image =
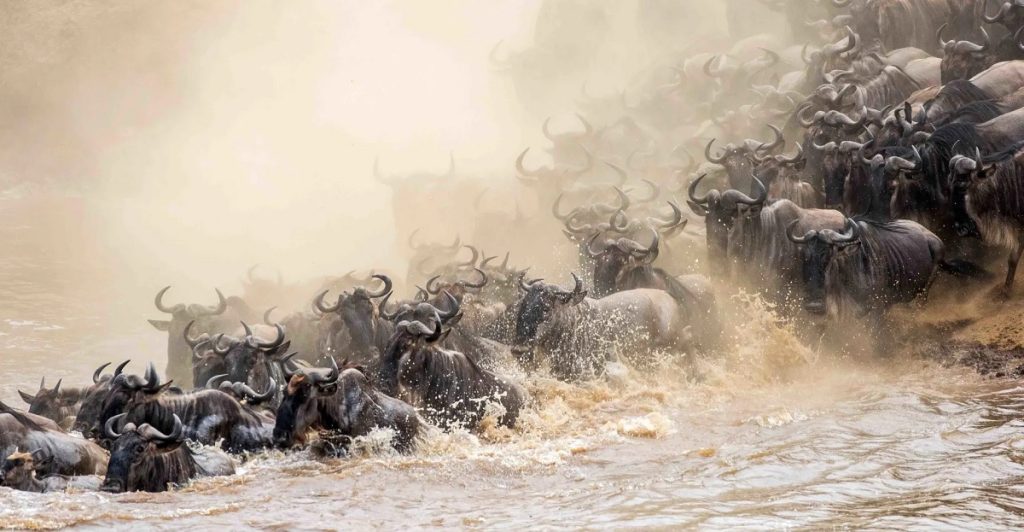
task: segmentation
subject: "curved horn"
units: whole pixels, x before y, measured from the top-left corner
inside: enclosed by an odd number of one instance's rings
[[[128,413],[122,413],[111,417],[105,422],[104,427],[104,435],[109,439],[115,440],[122,435],[118,433],[114,430],[114,427],[118,422],[126,417]]]
[[[379,292],[367,292],[367,296],[370,298],[378,298],[390,293],[392,290],[392,281],[388,276],[381,274],[376,274],[371,277],[383,281],[383,286]],[[475,248],[469,247],[473,250],[474,254],[473,262],[475,263],[477,255]]]
[[[797,149],[796,154],[790,157],[783,155],[779,156],[778,162],[785,164],[794,164],[800,161],[803,157],[803,149],[801,144],[797,142],[796,147]]]
[[[167,286],[162,289],[156,294],[154,302],[157,309],[162,312],[172,314],[176,312],[184,309],[184,305],[180,304],[170,307],[165,307],[162,302],[162,298],[167,291],[171,288],[171,286]]]
[[[786,234],[787,238],[792,242],[798,244],[803,244],[816,237],[817,231],[813,230],[809,230],[802,237],[798,237],[793,234],[793,231],[800,220],[794,220],[787,225]]]
[[[784,144],[784,137],[782,131],[776,126],[769,124],[768,127],[774,133],[775,139],[769,144],[762,143],[760,147],[756,151],[763,151],[770,152]]]
[[[947,41],[943,40],[942,35],[944,30],[948,27],[948,23],[943,23],[939,28],[936,34],[940,48],[945,50],[947,46],[953,42],[951,41]]]
[[[151,361],[147,366],[146,370],[145,375],[146,382],[145,383],[144,388],[151,391],[158,389],[160,385],[159,378],[154,365]]]
[[[563,222],[572,216],[577,210],[572,210],[565,214],[564,215],[560,213],[560,203],[563,198],[564,193],[559,193],[555,201],[552,205],[552,213],[555,218]]]
[[[440,319],[445,322],[459,314],[461,307],[459,302],[449,291],[445,290],[444,295],[450,309],[444,313],[435,307],[435,312]]]
[[[1001,22],[1006,16],[1014,5],[1010,2],[1005,2],[993,17],[987,15],[989,1],[985,0],[984,7],[982,14],[982,17],[985,22],[989,24],[995,24]]]
[[[763,205],[767,198],[767,189],[761,180],[751,172],[751,176],[758,192],[757,197],[753,198],[740,194],[736,200],[739,203],[754,206],[758,206]]]
[[[660,229],[671,229],[681,225],[685,225],[686,221],[683,217],[682,209],[673,201],[667,201],[673,211],[673,218],[670,220],[663,220],[653,217],[649,217],[648,221]]]
[[[525,148],[516,159],[515,164],[516,169],[522,176],[533,177],[539,177],[540,174],[539,171],[531,171],[526,169],[524,165],[524,159],[526,155],[530,148]]]
[[[488,282],[488,278],[485,272],[479,268],[474,268],[474,271],[479,275],[481,279],[478,283],[474,284],[467,281],[458,281],[462,286],[467,288],[478,289],[483,288]]]
[[[540,281],[543,279],[534,279],[528,282],[525,280],[525,276],[526,272],[524,271],[519,273],[518,280],[518,284],[521,290],[528,292],[535,283]]]
[[[707,176],[707,174],[701,174],[698,178],[691,182],[687,189],[690,200],[697,204],[702,205],[706,205],[709,200],[710,193],[707,194],[701,197],[696,196],[696,190],[701,180]]]
[[[270,318],[273,312],[276,308],[276,306],[272,306],[265,311],[263,315],[263,323],[266,325],[272,325],[273,323]]]
[[[203,311],[197,313],[197,317],[202,316],[210,316],[223,314],[227,309],[227,301],[226,299],[219,289],[214,289],[218,297],[218,303],[216,307],[208,307]]]
[[[393,292],[389,292],[384,295],[382,300],[377,304],[377,309],[379,316],[387,321],[392,321],[397,314],[397,312],[393,314],[388,314],[385,309],[388,302]]]
[[[435,295],[439,293],[441,288],[433,284],[442,276],[436,275],[428,279],[428,280],[425,286],[426,292],[431,295]]]
[[[593,258],[597,258],[602,256],[607,250],[607,247],[599,251],[595,251],[593,248],[594,241],[600,236],[599,232],[593,235],[589,240],[587,244],[586,250],[588,255]]]
[[[145,427],[145,438],[152,440],[156,440],[162,442],[177,442],[182,440],[184,432],[182,421],[177,414],[173,414],[174,426],[171,434],[165,434],[148,424]]]
[[[976,170],[978,165],[975,160],[968,156],[960,155],[955,155],[950,162],[950,166],[953,168],[957,175],[961,175],[970,173]]]
[[[323,300],[326,295],[329,291],[329,289],[325,289],[317,295],[314,299],[314,306],[321,312],[325,314],[336,312],[340,307],[342,300],[342,296],[339,296],[337,303],[333,307],[329,307],[324,304]]]
[[[235,383],[232,387],[235,394],[241,396],[249,405],[256,405],[265,402],[273,397],[277,390],[277,384],[275,380],[271,378],[268,387],[267,391],[262,394],[258,393],[245,383]]]
[[[253,338],[256,346],[264,350],[274,349],[281,346],[285,342],[286,333],[284,327],[279,323],[275,323],[274,325],[277,337],[272,341],[268,342],[262,342],[254,337]]]
[[[715,159],[711,154],[711,150],[712,146],[716,139],[712,138],[708,143],[705,148],[704,154],[706,159],[710,162],[714,164],[721,164],[725,161],[726,157],[725,156]]]
[[[115,368],[114,375],[115,377],[122,374],[124,369],[130,361],[130,359],[126,360],[120,364]]]
[[[195,339],[191,338],[190,333],[192,327],[195,323],[195,320],[191,320],[186,326],[183,332],[184,339],[191,349],[194,349],[201,339]]]
[[[847,219],[843,233],[837,234],[829,239],[830,243],[837,244],[849,243],[858,239],[857,226],[853,220]]]
[[[224,380],[229,375],[225,373],[226,374],[215,375],[208,379],[205,385],[205,389],[218,389],[220,382]]]
[[[104,369],[110,365],[110,361],[100,366],[95,370],[92,378],[94,383],[98,385],[101,374]]]
[[[221,348],[221,341],[225,335],[222,333],[218,335],[213,343],[213,349],[215,353],[222,356],[228,354],[232,347],[230,341],[226,348]]]

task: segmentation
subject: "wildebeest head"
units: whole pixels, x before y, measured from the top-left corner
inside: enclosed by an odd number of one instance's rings
[[[1001,24],[1012,32],[1024,25],[1024,3],[1019,0],[1006,1],[999,5],[999,9],[992,15],[988,15],[989,0],[985,0],[983,4],[985,11],[983,14],[983,21],[989,24]]]
[[[197,304],[184,305],[180,303],[169,307],[164,304],[162,298],[171,287],[167,286],[160,290],[155,297],[155,305],[158,310],[171,316],[170,321],[149,320],[152,325],[159,330],[169,332],[172,339],[181,338],[182,332],[189,322],[223,314],[227,309],[227,300],[219,290],[215,290],[219,299],[217,306],[205,306]]]
[[[595,242],[600,234],[594,236],[588,244],[588,252],[595,260],[595,268],[593,280],[595,297],[601,297],[613,293],[617,281],[623,273],[636,267],[651,264],[658,258],[660,237],[656,230],[648,228],[653,234],[651,244],[646,246],[630,238],[623,237],[615,239],[607,238],[599,242]]]
[[[45,417],[59,423],[63,421],[62,411],[65,412],[81,399],[81,394],[79,390],[61,390],[62,380],[58,380],[55,386],[51,389],[47,389],[44,376],[35,395],[28,394],[18,389],[20,397],[29,405],[29,413]]]
[[[929,183],[924,174],[925,170],[921,155],[916,146],[909,149],[889,148],[889,152],[899,154],[886,156],[884,165],[879,170],[883,172],[883,181],[892,192],[891,199],[891,211],[893,216],[897,218],[907,218],[924,206],[933,205],[939,201],[940,190]]]
[[[0,469],[0,486],[14,487],[23,486],[32,482],[36,477],[36,470],[43,471],[47,468],[47,463],[52,462],[52,456],[48,456],[42,449],[29,452],[16,451],[6,457]]]
[[[461,303],[449,291],[443,290],[446,309],[442,310],[430,302],[404,303],[399,305],[391,312],[386,311],[387,297],[379,304],[379,311],[382,318],[396,324],[406,321],[418,321],[429,326],[436,322],[443,324],[454,325],[461,317]]]
[[[549,323],[552,316],[558,309],[579,304],[586,298],[587,292],[583,287],[583,281],[573,272],[574,286],[572,290],[564,290],[556,285],[544,283],[540,278],[529,282],[521,279],[520,287],[525,294],[520,303],[516,314],[515,337],[515,345],[521,349],[528,349],[543,333],[545,325]]]
[[[274,362],[274,358],[283,355],[290,346],[290,342],[286,342],[286,333],[283,326],[279,323],[274,325],[276,335],[274,339],[269,341],[263,340],[257,337],[246,322],[241,322],[245,334],[240,338],[235,338],[220,334],[213,340],[213,352],[223,358],[224,366],[223,370],[228,376],[228,380],[233,382],[265,384],[272,374],[271,366]],[[205,384],[201,382],[196,385]]]
[[[515,167],[517,171],[517,178],[526,185],[538,187],[549,190],[563,189],[593,168],[593,157],[584,147],[578,146],[585,155],[586,161],[582,167],[557,166],[546,166],[531,170],[527,169],[524,163],[529,148],[524,149],[517,158],[515,162]]]
[[[99,417],[113,380],[122,374],[124,368],[131,360],[126,360],[116,367],[113,375],[102,375],[102,371],[108,364],[101,365],[93,374],[93,386],[86,391],[79,408],[72,430],[79,431],[87,438],[93,437],[93,428]]]
[[[162,475],[168,475],[170,471],[156,467],[154,461],[159,455],[177,450],[184,443],[184,430],[180,418],[174,413],[174,428],[170,434],[165,434],[148,424],[137,426],[133,423],[127,423],[118,433],[115,427],[128,414],[120,414],[107,420],[104,426],[104,435],[113,442],[105,479],[100,488],[104,492],[119,493],[144,489],[151,486],[165,486],[169,482],[177,482],[183,480],[179,478],[158,478]],[[186,478],[192,477],[190,473]]]
[[[993,175],[997,166],[993,164],[985,164],[979,149],[976,149],[975,156],[961,155],[955,155],[950,161],[950,171],[949,180],[954,198],[964,198],[971,186],[982,182]],[[960,236],[966,236],[977,230],[977,224],[968,214],[966,208],[954,208],[954,228]]]
[[[806,117],[806,111],[813,109],[813,103],[805,102],[796,114],[796,118],[803,127],[807,128],[803,148],[807,175],[821,175],[824,156],[824,152],[816,146],[826,146],[832,142],[838,143],[852,135],[861,133],[868,119],[868,111],[865,107],[861,109],[859,115],[855,118],[844,112],[837,110],[819,110],[813,113],[810,117]],[[841,101],[850,90],[845,89],[836,93],[837,101]],[[846,87],[857,88],[851,84]]]
[[[327,369],[303,368],[293,372],[289,370],[285,371],[288,383],[277,411],[273,437],[275,446],[283,448],[305,441],[306,432],[319,419],[317,397],[333,395],[337,390],[337,384],[340,373],[337,365],[333,357],[328,357],[331,367]]]
[[[759,156],[766,156],[778,148],[782,147],[785,142],[781,130],[773,125],[769,125],[776,138],[770,142],[763,142],[753,139],[747,139],[739,145],[727,144],[721,154],[717,158],[710,153],[715,140],[714,138],[705,146],[705,157],[709,162],[723,166],[729,177],[730,186],[737,189],[749,187],[749,177]]]
[[[943,31],[949,24],[942,24],[937,33],[939,44],[943,51],[943,55],[940,67],[942,84],[946,84],[952,81],[960,79],[969,79],[987,68],[989,60],[988,54],[992,46],[990,37],[984,27],[979,28],[985,41],[982,45],[966,40],[958,41],[954,40],[946,41],[942,39]]]
[[[155,298],[155,305],[158,310],[170,315],[170,320],[149,320],[150,324],[159,330],[168,332],[168,368],[172,369],[178,374],[178,378],[186,378],[180,375],[181,371],[187,371],[189,362],[191,358],[191,348],[184,342],[183,337],[186,326],[194,320],[200,330],[209,330],[213,322],[229,308],[227,300],[220,291],[216,290],[219,301],[216,306],[206,306],[195,304],[188,305],[178,304],[171,306],[166,306],[163,301],[163,296],[170,289],[170,285],[159,291]]]
[[[854,164],[859,161],[853,155],[862,148],[863,143],[851,141],[843,141],[839,143],[830,142],[825,145],[816,145],[815,148],[820,151],[823,157],[822,161],[824,172],[823,176],[825,196],[825,208],[838,209],[842,204],[846,183]]]
[[[315,298],[314,303],[317,309],[325,314],[335,313],[341,318],[350,339],[348,346],[338,346],[334,341],[330,347],[335,351],[345,351],[364,356],[371,354],[376,346],[377,328],[377,317],[376,306],[372,300],[391,294],[392,282],[387,276],[378,274],[373,276],[383,282],[383,287],[374,293],[362,287],[355,288],[351,294],[345,293],[340,294],[334,306],[325,305],[324,301],[327,291],[323,291]]]
[[[753,181],[758,192],[756,199],[736,190],[728,190],[724,192],[713,190],[702,196],[696,196],[696,189],[705,174],[693,181],[688,188],[688,204],[696,214],[705,218],[707,244],[709,261],[712,271],[728,272],[729,266],[727,261],[728,237],[741,207],[759,208],[767,200],[767,190],[759,179],[754,176]]]
[[[460,279],[449,281],[439,281],[440,275],[432,277],[426,284],[425,288],[428,293],[433,296],[440,295],[443,290],[449,292],[461,301],[466,294],[471,293],[477,293],[486,286],[489,280],[487,274],[479,268],[474,267],[473,270],[479,279],[473,280]]]
[[[818,231],[812,229],[801,236],[793,235],[795,227],[800,221],[795,219],[787,228],[787,237],[801,248],[802,278],[805,291],[804,309],[809,313],[819,315],[824,314],[826,310],[825,291],[825,279],[828,266],[832,259],[839,249],[858,243],[857,224],[847,218],[846,227],[842,234],[829,229]]]
[[[99,415],[92,425],[93,434],[100,434],[100,428],[111,418],[126,411],[130,404],[141,402],[145,400],[147,396],[154,396],[169,387],[173,381],[169,381],[161,385],[159,376],[153,364],[149,362],[144,377],[122,373],[113,378],[110,382],[110,386],[102,402]]]

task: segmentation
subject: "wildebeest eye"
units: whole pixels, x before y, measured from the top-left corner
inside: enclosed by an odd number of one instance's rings
[[[144,445],[140,443],[135,446],[134,451],[135,454],[141,454],[145,451],[145,447]]]

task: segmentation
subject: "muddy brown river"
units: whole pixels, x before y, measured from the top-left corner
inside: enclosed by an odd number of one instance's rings
[[[242,458],[235,477],[201,480],[169,493],[113,495],[94,491],[99,479],[82,479],[68,493],[39,495],[0,489],[0,528],[51,529],[74,526],[90,529],[265,529],[470,528],[497,529],[550,528],[761,529],[770,528],[1007,529],[1024,527],[1024,421],[1024,389],[1016,380],[983,378],[972,370],[897,354],[881,361],[839,356],[804,347],[786,327],[776,325],[759,306],[737,302],[747,336],[720,359],[699,362],[700,378],[692,379],[674,363],[590,384],[572,385],[534,376],[525,381],[536,401],[515,430],[488,428],[479,433],[427,433],[413,456],[396,456],[384,450],[387,434],[377,434],[358,443],[353,458],[320,462],[305,452],[270,452]],[[72,385],[83,384],[98,364],[132,358],[128,371],[141,372],[145,361],[163,362],[165,338],[145,323],[146,314],[127,320],[115,307],[145,308],[149,301],[126,303],[77,279],[101,275],[100,265],[79,263],[42,237],[52,229],[38,224],[66,224],[74,230],[74,211],[43,223],[25,215],[27,207],[6,205],[1,234],[6,254],[0,267],[0,400],[21,407],[16,389],[34,390],[41,375]]]

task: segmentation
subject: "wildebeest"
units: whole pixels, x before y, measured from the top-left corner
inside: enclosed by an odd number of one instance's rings
[[[290,346],[286,339],[286,332],[281,324],[275,324],[275,338],[269,341],[261,340],[246,323],[242,322],[243,334],[237,338],[219,334],[212,341],[212,349],[215,355],[223,358],[223,373],[227,374],[227,382],[242,383],[256,390],[274,390],[272,383],[284,383],[282,361]],[[275,409],[280,399],[280,391],[275,389],[271,403]],[[196,383],[197,387],[205,386],[206,381]],[[212,364],[210,370],[214,370],[216,364]]]
[[[411,405],[382,393],[367,377],[364,369],[360,367],[347,367],[341,372],[331,357],[332,367],[326,370],[314,369],[301,369],[290,373],[283,401],[278,409],[273,436],[275,445],[286,448],[305,441],[307,431],[311,428],[320,428],[348,438],[353,438],[366,435],[375,428],[394,430],[392,445],[400,452],[409,452],[420,429],[420,421],[415,409]]]
[[[997,152],[1012,146],[1024,137],[1024,108],[980,124],[951,124],[941,127],[919,144],[907,148],[897,147],[886,148],[886,164],[877,170],[885,172],[885,177],[876,181],[894,184],[891,200],[891,209],[893,217],[913,219],[922,223],[947,240],[960,236],[977,235],[977,228],[973,222],[958,213],[963,204],[962,195],[955,195],[949,184],[949,161],[956,155],[972,155],[979,149],[984,153]]]
[[[918,223],[907,220],[884,222],[847,220],[844,231],[824,230],[802,230],[792,221],[786,230],[787,238],[802,248],[802,276],[805,287],[804,309],[811,314],[826,314],[833,318],[866,316],[880,332],[884,330],[886,312],[893,304],[910,302],[927,293],[936,272],[943,261],[944,247],[941,240]]]
[[[390,334],[390,329],[386,320],[381,320],[372,301],[390,294],[392,287],[392,280],[384,275],[374,275],[373,277],[383,282],[383,286],[380,290],[372,292],[362,287],[355,288],[351,294],[341,293],[333,306],[328,306],[323,301],[328,291],[324,291],[317,295],[314,301],[316,308],[325,314],[337,313],[341,320],[337,325],[344,328],[345,335],[342,335],[340,330],[333,331],[331,340],[327,344],[329,354],[347,356],[360,363],[369,362],[381,352]],[[339,345],[338,338],[348,337],[348,345]]]
[[[126,360],[117,366],[112,375],[101,375],[102,371],[108,364],[101,365],[93,374],[93,385],[86,389],[81,401],[73,424],[71,429],[82,433],[84,437],[90,438],[94,436],[93,429],[101,413],[104,400],[109,390],[112,380],[122,373],[124,368],[131,360]]]
[[[785,142],[781,130],[774,126],[768,125],[775,136],[774,140],[770,142],[763,142],[753,139],[746,139],[741,145],[727,144],[721,154],[717,157],[713,156],[711,152],[715,139],[710,140],[705,148],[705,157],[709,162],[721,165],[725,168],[729,178],[730,187],[734,189],[745,189],[750,187],[750,174],[759,158],[769,155],[775,150],[783,146]]]
[[[426,417],[444,427],[461,425],[471,430],[475,429],[486,414],[488,403],[495,403],[501,406],[497,421],[500,425],[513,426],[528,398],[526,391],[520,386],[481,367],[471,358],[462,353],[441,348],[438,343],[443,338],[441,320],[431,320],[431,325],[418,321],[403,321],[398,324],[380,361],[380,380],[382,389],[389,395],[397,397],[409,397],[410,403],[420,406],[425,412]]]
[[[61,388],[62,380],[61,378],[51,390],[46,388],[45,377],[41,380],[39,388],[34,396],[20,390],[18,392],[21,397],[29,406],[29,413],[39,415],[55,421],[63,428],[68,429],[73,423],[86,390],[77,388]],[[106,365],[96,370],[97,376]]]
[[[197,322],[201,331],[211,331],[215,322],[228,308],[227,300],[220,291],[216,290],[219,301],[217,306],[209,307],[196,304],[189,305],[179,304],[168,307],[163,304],[163,297],[171,286],[167,286],[159,291],[154,300],[156,308],[160,311],[170,315],[170,320],[148,320],[157,329],[168,333],[168,343],[167,352],[168,360],[166,374],[173,380],[184,386],[191,386],[192,350],[184,340],[183,335],[186,327],[192,322]]]
[[[564,290],[557,286],[537,280],[520,283],[525,295],[517,310],[514,351],[524,364],[534,364],[538,350],[548,358],[552,373],[560,379],[571,380],[594,377],[602,372],[606,362],[614,359],[617,350],[628,359],[641,363],[647,362],[652,353],[661,350],[678,352],[687,348],[691,341],[690,327],[704,324],[690,323],[676,300],[666,291],[654,289],[638,289],[619,292],[600,299],[589,298],[581,280],[573,273],[574,285],[573,290]]]
[[[785,236],[785,228],[794,221],[799,221],[801,230],[841,229],[844,217],[837,211],[822,209],[805,209],[786,199],[767,203],[767,191],[759,179],[754,176],[753,181],[758,191],[757,197],[753,198],[734,190],[722,192],[712,191],[703,197],[694,196],[695,185],[691,185],[690,203],[696,212],[705,216],[708,229],[708,258],[717,257],[717,264],[725,264],[724,272],[743,273],[748,280],[757,280],[756,286],[781,302],[788,302],[797,293],[799,276],[799,252]]]
[[[107,454],[93,442],[70,436],[62,431],[45,418],[17,411],[0,402],[0,455],[7,456],[19,449],[31,449],[51,458],[48,473],[67,475],[81,475],[102,474],[107,468]]]
[[[67,488],[68,477],[61,475],[51,475],[41,479],[37,475],[37,462],[42,464],[50,459],[41,452],[19,452],[8,455],[0,468],[0,486],[11,488],[20,491],[39,493],[63,491]]]
[[[966,213],[973,219],[985,241],[1009,249],[1007,273],[1002,289],[1004,297],[1009,295],[1013,285],[1017,265],[1024,250],[1024,151],[1019,144],[1012,148],[983,159],[979,150],[973,157],[961,155],[954,156],[950,162],[951,178],[954,188],[964,188]]]
[[[184,484],[197,477],[234,475],[235,471],[234,463],[230,457],[217,449],[208,447],[194,449],[185,443],[185,430],[179,417],[174,414],[171,433],[167,435],[146,422],[140,425],[129,422],[118,430],[115,426],[124,421],[125,414],[121,414],[108,420],[104,425],[104,435],[112,441],[110,463],[100,490],[113,493],[136,491],[161,492],[167,490],[170,486]]]
[[[273,425],[273,420],[240,403],[233,396],[218,390],[202,390],[181,394],[167,393],[171,381],[161,384],[155,369],[150,363],[143,378],[133,375],[122,374],[114,379],[104,401],[97,425],[102,426],[110,419],[122,413],[128,414],[126,421],[138,424],[147,423],[161,430],[171,431],[174,416],[182,418],[185,424],[185,437],[211,446],[221,440],[222,447],[230,452],[240,452],[270,447]]]

